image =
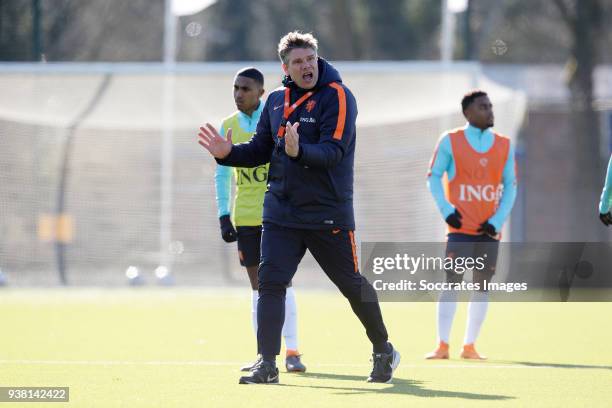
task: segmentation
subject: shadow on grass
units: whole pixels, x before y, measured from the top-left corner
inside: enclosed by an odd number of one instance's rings
[[[593,369],[612,370],[612,366],[596,365],[573,364],[555,363],[544,363],[524,361],[498,361],[501,363],[529,366],[532,367],[540,367],[547,368],[545,367],[556,368],[579,369]]]
[[[337,391],[338,395],[349,394],[363,394],[367,393],[388,394],[399,394],[410,395],[420,397],[433,397],[458,398],[476,400],[505,400],[514,399],[515,397],[501,395],[472,393],[427,389],[422,386],[423,381],[410,380],[394,377],[392,384],[388,384],[387,388],[374,388],[370,385],[362,387],[339,387],[311,385],[280,384],[281,386],[310,388]],[[354,381],[365,382],[365,377],[361,376],[308,372],[298,376],[314,379]]]

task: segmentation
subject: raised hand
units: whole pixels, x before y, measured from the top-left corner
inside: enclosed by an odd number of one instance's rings
[[[288,121],[286,125],[285,144],[285,151],[288,156],[293,157],[297,157],[299,152],[299,135],[297,131],[298,127],[299,127],[299,123],[292,124]]]
[[[206,149],[214,157],[218,159],[223,159],[227,157],[231,151],[232,147],[232,132],[231,128],[227,130],[225,140],[210,123],[206,123],[204,127],[200,127],[200,131],[198,134],[198,143]]]

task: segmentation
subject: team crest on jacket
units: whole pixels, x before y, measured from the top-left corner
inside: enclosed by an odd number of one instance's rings
[[[310,113],[314,108],[316,104],[316,102],[315,100],[312,100],[308,101],[305,107],[307,111],[308,112]]]
[[[488,162],[487,158],[481,158],[480,161],[480,165],[484,167],[486,167],[488,163]]]

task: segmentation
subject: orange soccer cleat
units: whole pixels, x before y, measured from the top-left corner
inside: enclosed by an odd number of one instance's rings
[[[425,355],[425,359],[449,359],[449,345],[443,341],[440,341],[438,347],[433,351]]]
[[[463,359],[484,360],[488,359],[486,358],[488,357],[480,355],[475,349],[473,342],[472,344],[468,344],[463,346],[463,350],[461,353],[460,357]]]

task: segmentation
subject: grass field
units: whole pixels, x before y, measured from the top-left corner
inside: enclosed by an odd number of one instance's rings
[[[248,290],[146,289],[10,289],[0,292],[0,386],[70,386],[70,402],[51,405],[77,407],[358,407],[565,406],[610,406],[612,397],[612,303],[492,303],[478,345],[479,350],[491,358],[486,362],[468,362],[458,359],[465,321],[466,304],[459,305],[451,342],[451,359],[447,361],[426,361],[421,358],[435,343],[435,303],[383,303],[382,308],[392,341],[402,355],[402,363],[396,372],[393,384],[369,384],[364,382],[370,369],[370,347],[364,332],[345,300],[334,292],[297,291],[300,347],[308,372],[302,375],[281,373],[280,386],[238,386],[239,365],[254,359],[255,347],[250,321],[250,295]],[[45,403],[28,403],[27,407],[50,406]],[[0,407],[24,405],[0,403]]]

